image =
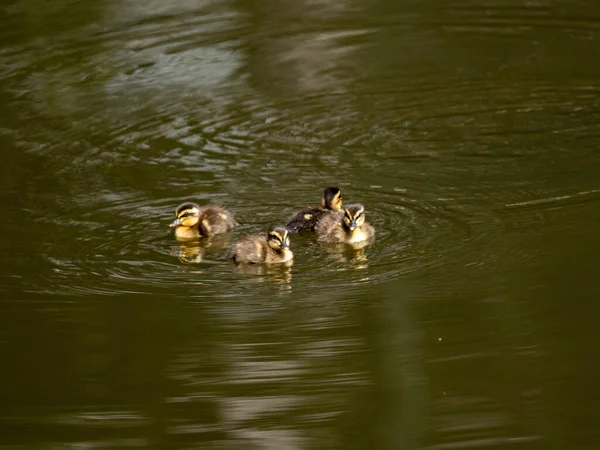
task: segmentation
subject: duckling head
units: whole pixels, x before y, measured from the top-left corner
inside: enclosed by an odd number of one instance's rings
[[[323,194],[323,198],[321,202],[321,207],[325,208],[330,210],[337,211],[341,210],[342,204],[342,197],[341,190],[336,187],[329,187],[324,190]]]
[[[176,210],[177,219],[170,224],[170,227],[176,227],[180,226],[189,228],[194,226],[198,223],[200,216],[200,206],[194,203],[189,202],[180,205]]]
[[[365,222],[364,206],[359,204],[352,204],[354,205],[349,205],[343,208],[344,213],[343,220],[344,227],[349,231],[353,231],[357,228],[362,226]]]
[[[284,227],[273,227],[268,231],[267,240],[270,247],[276,251],[279,252],[289,249],[289,243],[290,243],[288,230]]]

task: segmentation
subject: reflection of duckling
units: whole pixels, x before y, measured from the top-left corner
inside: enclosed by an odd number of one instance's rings
[[[330,211],[340,211],[342,204],[342,195],[340,189],[335,187],[329,187],[324,190],[320,207],[307,207],[295,214],[285,227],[291,232],[315,231],[315,226],[323,216],[324,216]]]
[[[371,240],[366,240],[355,243],[338,243],[322,242],[321,246],[328,254],[328,255],[334,259],[344,263],[351,263],[350,266],[344,264],[344,270],[349,269],[355,270],[360,269],[364,269],[368,267],[368,259],[363,248],[370,244]]]
[[[183,243],[176,247],[171,248],[170,253],[173,256],[178,257],[181,262],[187,263],[191,264],[192,262],[196,264],[202,262],[204,255],[204,250],[199,244],[193,245],[188,245]]]
[[[319,239],[326,242],[335,242],[351,244],[368,240],[374,236],[375,232],[374,228],[365,221],[364,207],[359,204],[354,204],[343,207],[343,212],[338,212],[332,211],[322,218],[316,226],[315,230],[319,235]]]
[[[219,235],[213,236],[207,239],[197,240],[199,239],[192,240],[188,239],[179,241],[178,247],[171,248],[170,254],[179,258],[180,261],[186,263],[199,263],[203,261],[205,256],[221,251],[229,246],[231,242],[231,233],[225,233]]]
[[[177,219],[169,225],[175,228],[175,236],[179,239],[193,239],[201,237],[207,237],[226,232],[231,230],[238,225],[232,215],[226,210],[218,206],[210,205],[201,207],[195,203],[188,202],[181,205],[177,208],[176,213]]]
[[[283,227],[275,227],[270,229],[266,235],[252,235],[243,237],[234,244],[227,255],[227,258],[231,259],[237,264],[243,263],[254,264],[264,263],[268,264],[281,263],[289,261],[293,258],[293,254],[289,248],[289,241],[288,230]]]
[[[293,260],[289,260],[279,264],[240,264],[236,265],[236,272],[240,274],[252,276],[251,281],[256,282],[273,282],[285,284],[290,284],[292,276],[291,271],[291,267],[293,264]]]

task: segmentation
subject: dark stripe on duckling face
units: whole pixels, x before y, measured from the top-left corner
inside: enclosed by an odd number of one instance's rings
[[[289,248],[289,237],[287,229],[280,227],[276,227],[278,228],[273,229],[268,232],[268,242],[271,247],[277,250],[281,250]]]
[[[348,230],[352,231],[361,226],[365,222],[364,207],[361,205],[351,205],[351,206],[344,208],[344,217],[343,219],[344,225]]]
[[[178,206],[176,210],[176,216],[179,217],[181,216],[181,213],[187,210],[192,210],[194,209],[199,210],[200,208],[198,204],[191,202],[187,202]]]
[[[193,203],[184,203],[178,207],[176,211],[177,219],[169,225],[172,227],[182,226],[186,227],[191,227],[197,224],[199,217],[199,212],[200,208],[197,204]]]

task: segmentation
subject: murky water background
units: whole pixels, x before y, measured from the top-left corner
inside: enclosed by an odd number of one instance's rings
[[[266,2],[105,0],[96,2],[13,0],[0,7],[0,191],[2,196],[0,306],[0,449],[144,448],[389,449],[530,448],[593,449],[600,447],[598,368],[600,213],[600,5],[582,1],[310,1]],[[376,241],[361,251],[324,247],[309,237],[293,237],[294,266],[241,274],[221,258],[229,241],[180,248],[167,228],[176,206],[186,199],[225,204],[243,224],[233,237],[284,222],[298,207],[318,202],[324,186],[339,185],[347,202],[363,202],[378,233]]]

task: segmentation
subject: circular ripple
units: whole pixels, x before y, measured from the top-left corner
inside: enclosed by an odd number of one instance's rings
[[[237,269],[222,258],[232,240],[246,233],[263,232],[271,223],[284,223],[295,208],[289,198],[302,197],[301,193],[287,196],[287,204],[270,203],[259,200],[273,194],[271,189],[255,190],[249,193],[213,196],[230,209],[242,224],[235,234],[196,243],[178,244],[167,226],[174,216],[174,208],[183,198],[167,198],[151,201],[135,195],[117,199],[105,194],[76,207],[78,219],[72,216],[68,219],[50,218],[57,234],[66,236],[69,241],[57,251],[57,246],[48,246],[46,256],[52,267],[51,275],[40,280],[44,292],[76,294],[163,293],[167,295],[195,298],[255,295],[261,283],[254,283],[249,291],[247,282],[264,280],[267,285],[276,285],[316,292],[325,289],[338,288],[353,282],[379,283],[416,271],[423,271],[443,264],[446,258],[456,254],[472,234],[464,217],[441,202],[436,203],[410,198],[408,193],[392,188],[365,189],[342,186],[346,200],[352,203],[360,195],[367,199],[367,219],[377,230],[376,239],[366,247],[357,249],[344,245],[324,245],[313,236],[291,236],[295,259],[292,267]],[[214,199],[208,195],[194,197],[203,204]]]
[[[373,85],[359,77],[370,31],[345,22],[315,21],[301,37],[311,51],[302,52],[294,33],[273,30],[268,36],[248,36],[240,15],[209,9],[167,16],[120,22],[111,31],[85,30],[73,37],[77,45],[69,48],[67,36],[49,46],[32,44],[1,53],[6,68],[0,75],[14,94],[5,103],[12,121],[3,130],[28,159],[27,183],[17,189],[33,220],[46,230],[37,237],[45,265],[30,290],[81,295],[161,292],[169,296],[190,298],[242,296],[293,290],[316,292],[355,283],[382,283],[395,277],[442,268],[451,261],[470,263],[466,245],[482,245],[491,231],[502,229],[511,218],[488,205],[512,204],[521,200],[502,197],[493,190],[505,180],[504,171],[518,172],[525,151],[507,148],[520,140],[518,128],[507,141],[506,118],[561,135],[546,118],[553,113],[564,123],[564,113],[576,99],[588,122],[575,115],[572,122],[591,134],[595,129],[595,88],[502,84],[494,79],[409,81],[399,86],[396,77],[382,77]],[[270,224],[283,223],[302,205],[318,203],[324,186],[341,186],[347,203],[362,202],[377,233],[375,241],[363,249],[322,245],[313,238],[293,236],[292,244],[296,257],[292,268],[257,269],[246,274],[221,259],[230,242],[180,246],[167,228],[176,206],[186,200],[222,204],[232,211],[242,225],[235,235],[265,231]],[[269,57],[239,42],[254,37]],[[329,68],[337,65],[354,69],[332,77]],[[28,113],[10,114],[15,105]],[[265,63],[272,70],[258,71]]]

